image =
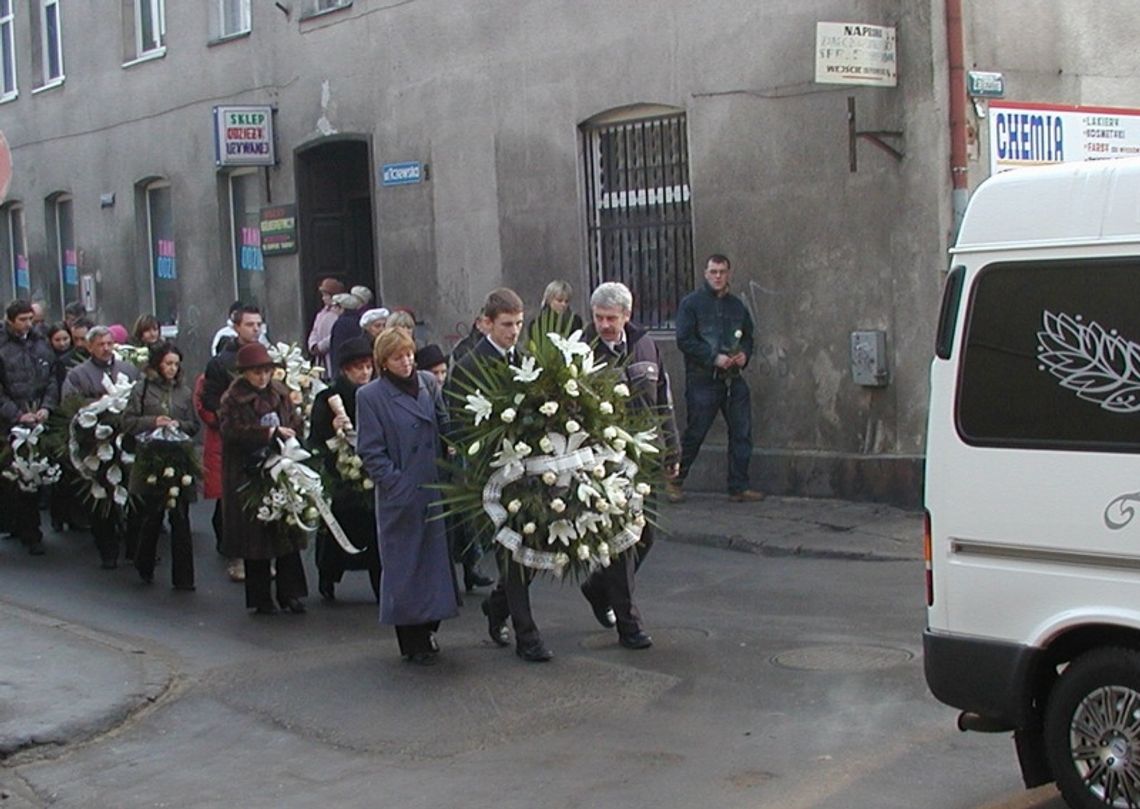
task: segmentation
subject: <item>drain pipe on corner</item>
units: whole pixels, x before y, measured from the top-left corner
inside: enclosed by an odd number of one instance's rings
[[[950,166],[952,185],[952,227],[949,243],[955,243],[969,197],[967,167],[967,122],[962,9],[962,0],[945,0],[945,9],[949,79]]]

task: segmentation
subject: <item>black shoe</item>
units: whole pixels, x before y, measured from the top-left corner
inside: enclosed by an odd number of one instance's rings
[[[28,545],[28,554],[35,556],[40,556],[45,555],[46,551],[42,542],[36,542]]]
[[[593,596],[584,583],[580,588],[583,595],[591,606],[594,615],[599,624],[604,628],[613,628],[616,624],[616,617],[612,608],[607,605]]]
[[[621,646],[629,649],[640,650],[650,648],[653,644],[652,639],[648,634],[640,630],[629,634],[619,635],[619,642]]]
[[[478,587],[487,587],[493,585],[495,581],[491,578],[483,575],[478,572],[479,571],[464,569],[464,582],[466,592],[470,592]]]
[[[438,657],[436,653],[430,652],[418,652],[404,656],[405,660],[410,663],[415,665],[426,666],[435,665],[438,661]]]
[[[322,599],[329,601],[335,601],[335,584],[330,581],[323,581],[318,584],[318,592]]]
[[[258,606],[252,611],[257,615],[275,615],[278,611],[275,605],[270,604]]]
[[[496,621],[491,615],[490,606],[488,600],[481,603],[481,610],[488,620],[488,632],[489,636],[494,643],[499,646],[504,647],[509,645],[509,631],[504,621]]]
[[[283,611],[287,611],[294,614],[304,614],[306,611],[305,605],[297,598],[289,598],[280,603]]]
[[[553,652],[548,649],[541,641],[536,641],[525,646],[518,646],[515,653],[526,662],[549,662],[554,657]]]

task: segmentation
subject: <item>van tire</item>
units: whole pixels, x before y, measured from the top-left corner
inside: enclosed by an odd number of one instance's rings
[[[1129,805],[1124,789],[1131,791],[1133,801],[1140,801],[1140,651],[1126,648],[1102,648],[1086,652],[1070,663],[1050,693],[1045,711],[1044,730],[1046,753],[1058,787],[1068,805],[1077,809],[1103,809],[1114,804],[1114,798],[1123,801],[1120,805]],[[1074,721],[1080,719],[1082,732],[1075,740],[1072,736]],[[1079,756],[1073,748],[1087,747],[1087,755]],[[1122,709],[1116,716],[1110,711]]]

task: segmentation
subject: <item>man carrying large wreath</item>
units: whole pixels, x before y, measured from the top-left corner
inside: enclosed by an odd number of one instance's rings
[[[679,467],[680,450],[669,377],[662,363],[658,347],[645,330],[630,321],[633,300],[631,291],[623,283],[607,282],[596,287],[591,297],[592,322],[585,331],[584,340],[592,344],[596,362],[609,364],[619,369],[630,390],[627,407],[651,411],[662,421],[661,444],[664,471],[668,480],[675,480]],[[653,527],[647,523],[635,552],[625,554],[621,559],[590,574],[580,587],[599,623],[608,628],[616,626],[621,646],[632,649],[646,649],[652,645],[652,638],[643,630],[640,614],[632,599],[635,573],[653,544]]]

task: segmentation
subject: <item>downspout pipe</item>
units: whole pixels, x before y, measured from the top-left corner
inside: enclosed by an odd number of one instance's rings
[[[967,151],[967,112],[963,33],[962,0],[945,0],[945,14],[949,76],[950,171],[952,184],[952,228],[949,242],[955,242],[963,219],[968,198]]]

